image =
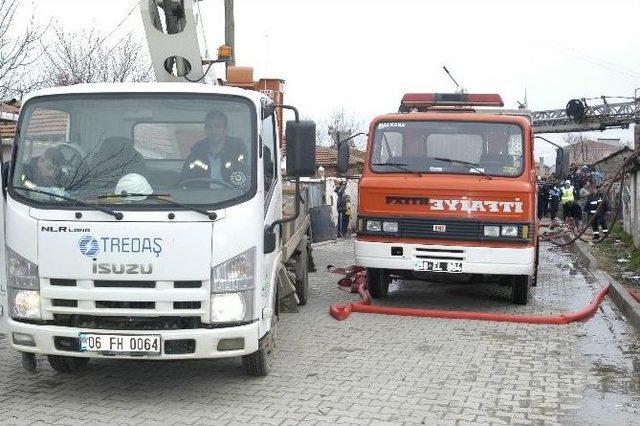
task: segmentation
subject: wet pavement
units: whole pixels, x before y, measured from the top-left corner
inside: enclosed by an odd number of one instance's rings
[[[327,315],[330,303],[356,300],[357,296],[337,288],[338,276],[326,272],[326,265],[346,265],[353,257],[353,241],[344,240],[315,247],[314,252],[318,272],[310,276],[310,302],[297,314],[283,314],[279,324],[277,357],[271,376],[261,379],[244,377],[239,360],[164,362],[93,360],[86,372],[72,377],[56,374],[41,357],[37,373],[22,371],[19,357],[9,348],[6,338],[0,335],[0,421],[4,424],[41,422],[66,424],[95,423],[141,424],[175,423],[184,424],[331,424],[336,423],[359,424],[640,424],[640,349],[638,333],[628,325],[610,300],[606,298],[595,316],[585,321],[566,325],[535,325],[355,314],[340,323]],[[543,244],[538,287],[532,289],[528,306],[513,306],[509,301],[509,287],[495,280],[421,282],[400,280],[394,284],[389,298],[376,304],[515,313],[557,313],[581,309],[602,285],[572,259],[569,252]]]

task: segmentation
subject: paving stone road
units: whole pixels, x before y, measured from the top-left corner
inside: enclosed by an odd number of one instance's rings
[[[628,325],[610,300],[606,299],[596,315],[586,322],[557,326],[411,318],[357,314],[340,323],[327,315],[330,302],[354,300],[356,296],[336,288],[337,276],[324,272],[326,264],[341,265],[353,256],[352,240],[316,246],[314,253],[319,272],[310,277],[310,303],[297,314],[283,314],[279,324],[277,361],[271,376],[261,379],[245,377],[238,359],[216,361],[162,362],[94,360],[85,373],[73,377],[56,374],[41,357],[37,373],[22,371],[19,356],[9,348],[7,337],[0,335],[0,424],[44,423],[65,424],[109,423],[118,424],[169,423],[192,424],[327,424],[331,423],[380,424],[640,424],[640,342],[638,333]],[[569,254],[545,244],[541,251],[540,284],[532,290],[529,306],[515,307],[508,302],[509,289],[497,283],[440,282],[434,283],[400,282],[392,285],[393,291],[383,304],[502,312],[547,313],[574,310],[585,305],[601,284],[575,265]]]

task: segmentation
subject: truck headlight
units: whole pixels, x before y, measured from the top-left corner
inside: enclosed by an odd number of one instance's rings
[[[40,295],[38,290],[28,290],[9,288],[9,303],[10,317],[24,319],[41,319],[40,304]]]
[[[7,271],[8,287],[20,289],[35,290],[39,290],[39,285],[38,266],[14,252],[14,251],[7,247]]]
[[[225,323],[245,321],[250,321],[253,313],[253,290],[255,286],[256,274],[256,247],[252,248],[212,268],[211,275],[211,298],[210,319],[212,323]]]
[[[211,293],[227,293],[253,289],[255,284],[255,279],[256,247],[252,248],[212,268],[211,275]]]
[[[211,309],[210,319],[212,323],[225,323],[247,321],[251,320],[252,306],[252,290],[247,291],[228,293],[215,293],[211,294]]]
[[[383,230],[384,232],[393,233],[397,233],[398,231],[398,222],[384,221],[383,224]]]
[[[518,226],[516,225],[503,225],[501,228],[501,235],[505,237],[518,237]]]
[[[367,220],[366,225],[366,230],[372,232],[380,232],[381,230],[381,222],[377,220]]]
[[[484,226],[484,236],[489,237],[499,237],[500,235],[500,226]]]

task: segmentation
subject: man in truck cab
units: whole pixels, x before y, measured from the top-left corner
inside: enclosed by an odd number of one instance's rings
[[[38,157],[34,157],[26,168],[24,175],[22,176],[23,184],[28,187],[35,186],[42,188],[63,187],[66,176],[63,170],[64,158],[63,154],[56,147],[49,147],[43,154]]]
[[[500,132],[495,130],[490,130],[486,136],[486,149],[483,153],[479,161],[480,166],[490,173],[502,174],[505,167],[510,167],[512,164],[512,160],[508,153],[508,134],[504,132]]]
[[[229,125],[227,116],[222,111],[214,110],[205,115],[204,130],[206,138],[200,141],[191,149],[191,153],[186,160],[181,175],[181,183],[187,186],[190,182],[199,183],[205,186],[211,183],[219,182],[224,185],[241,188],[250,183],[248,179],[249,173],[249,159],[244,142],[239,138],[228,135]]]

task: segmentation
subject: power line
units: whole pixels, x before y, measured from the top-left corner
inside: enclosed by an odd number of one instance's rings
[[[126,20],[130,17],[133,12],[138,6],[138,0],[134,0],[135,5],[133,6],[122,20],[105,36],[101,40],[99,39],[93,47],[87,54],[83,60],[87,60],[94,51],[100,46],[123,25]],[[121,38],[120,42],[123,40]],[[120,43],[118,42],[116,45]]]
[[[612,71],[631,78],[640,79],[640,73],[621,67],[615,65],[611,66],[609,62],[596,59],[592,59],[586,55],[580,53],[576,51],[575,52],[557,45],[544,43],[539,41],[534,41],[541,46],[552,49],[564,54],[583,61],[610,71]]]

